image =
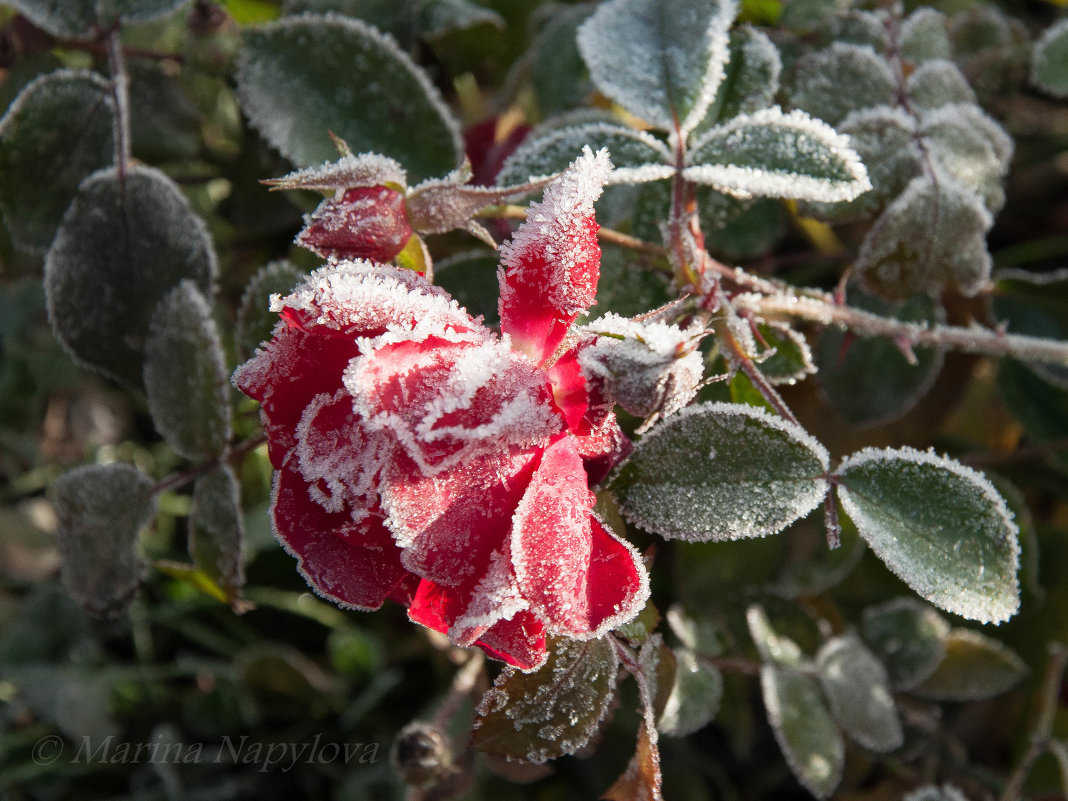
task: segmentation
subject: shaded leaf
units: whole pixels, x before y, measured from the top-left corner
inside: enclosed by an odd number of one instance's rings
[[[932,8],[919,8],[908,16],[901,25],[899,43],[902,58],[915,65],[919,65],[937,59],[949,59],[952,55],[952,44],[949,38],[947,18],[944,14]]]
[[[774,629],[763,607],[753,604],[746,611],[746,621],[750,635],[763,661],[790,667],[798,667],[802,661],[802,651],[796,642],[790,638],[781,634]]]
[[[666,619],[672,631],[686,649],[699,656],[714,657],[720,655],[724,650],[721,633],[718,625],[709,620],[701,619],[695,619],[687,615],[679,605],[674,605],[666,612]]]
[[[201,476],[195,481],[190,519],[189,553],[195,564],[212,578],[226,593],[228,600],[234,603],[239,599],[244,582],[242,551],[244,536],[244,524],[240,499],[240,488],[233,470],[226,464]]]
[[[782,69],[782,63],[778,50],[765,33],[746,24],[730,32],[729,42],[730,52],[729,60],[725,68],[725,76],[702,122],[691,135],[696,137],[720,120],[729,120],[738,115],[749,114],[772,105],[779,88],[779,79]]]
[[[790,561],[786,563],[772,585],[776,594],[788,598],[801,598],[819,595],[840,584],[850,576],[863,557],[867,549],[863,540],[856,535],[855,528],[848,519],[840,520],[842,530],[840,546],[832,550],[821,543],[814,553],[803,559]]]
[[[946,638],[946,654],[934,672],[912,690],[918,695],[942,701],[969,701],[990,698],[1008,691],[1017,685],[1029,672],[1026,663],[1014,652],[996,640],[968,629],[953,629]]]
[[[1044,31],[1033,47],[1030,73],[1032,83],[1055,97],[1068,97],[1068,19],[1062,19]]]
[[[595,306],[588,312],[592,321],[610,311],[622,316],[633,317],[664,305],[674,298],[669,291],[668,279],[664,274],[652,269],[632,252],[622,248],[602,244],[602,258]]]
[[[720,191],[741,196],[766,196],[825,201],[850,200],[871,188],[866,171],[847,140],[827,125],[798,110],[784,114],[777,106],[739,117],[709,130],[695,142],[688,158],[690,164],[682,173],[687,179],[712,186]]]
[[[135,157],[156,162],[191,160],[197,156],[202,145],[200,111],[175,78],[167,74],[161,66],[134,62],[129,65],[129,95],[131,126],[131,147]]]
[[[909,793],[903,797],[902,801],[968,801],[967,797],[959,789],[952,785],[945,784],[940,787],[935,785],[928,785],[917,789]]]
[[[183,279],[190,279],[203,294],[210,294],[217,266],[206,227],[171,180],[153,168],[129,166],[122,181],[114,168],[97,172],[84,182],[62,222],[53,244],[46,257],[44,282],[48,295],[49,317],[58,339],[78,362],[135,388],[141,386],[144,344],[157,303]]]
[[[889,66],[871,47],[837,42],[829,48],[803,56],[796,66],[790,97],[791,104],[832,125],[836,125],[852,112],[869,107],[894,105],[895,80]]]
[[[884,450],[869,448],[848,457],[839,468],[839,497],[844,508],[876,555],[919,595],[943,609],[983,622],[1000,622],[1014,615],[1019,606],[1019,545],[1016,526],[1003,499],[983,475],[952,460],[912,449]]]
[[[849,5],[846,0],[784,0],[778,22],[782,26],[801,33],[809,33],[825,27],[837,13],[845,10]]]
[[[483,752],[539,764],[562,755],[575,753],[592,737],[614,698],[618,663],[614,647],[605,639],[578,641],[550,637],[548,659],[538,671],[524,674],[507,666],[483,697],[478,707],[472,742],[474,748]]]
[[[889,752],[901,746],[904,741],[903,729],[892,697],[886,670],[880,661],[853,635],[834,637],[820,649],[815,660],[819,681],[835,718],[850,736],[863,747],[878,752]]]
[[[109,31],[120,19],[131,22],[146,22],[165,15],[186,4],[190,0],[64,0],[60,3],[53,0],[6,0],[6,4],[16,8],[38,27],[58,37],[83,39],[96,37],[96,26]]]
[[[473,316],[481,316],[487,325],[499,325],[498,295],[499,291],[496,279],[499,257],[495,252],[484,249],[478,249],[455,254],[434,263],[434,283],[442,287]]]
[[[316,16],[307,15],[285,19],[247,32],[242,60],[237,73],[238,95],[245,113],[273,146],[299,165],[308,166],[332,159],[336,155],[329,131],[346,141],[354,152],[372,151],[398,159],[417,180],[447,173],[458,165],[462,148],[457,123],[424,72],[403,53],[392,38],[359,21],[334,15]]]
[[[695,653],[687,649],[675,650],[676,663],[675,682],[657,726],[661,732],[669,736],[682,737],[701,729],[717,715],[723,695],[723,677],[718,669],[699,659]]]
[[[721,82],[729,55],[727,32],[738,10],[733,0],[611,0],[600,5],[595,12],[579,29],[577,41],[594,83],[602,92],[632,113],[660,129],[670,131],[677,126],[685,135],[701,121]]]
[[[832,42],[871,48],[878,54],[886,53],[890,48],[889,25],[890,13],[881,9],[869,11],[854,7],[850,8],[832,18],[828,27],[829,38]]]
[[[338,12],[346,16],[361,19],[390,34],[406,44],[418,38],[432,39],[481,24],[503,27],[505,22],[495,11],[467,0],[407,0],[403,3],[396,0],[286,0],[283,5],[286,14]]]
[[[559,6],[535,38],[530,52],[532,85],[543,117],[549,117],[580,105],[592,88],[585,65],[579,52],[576,37],[578,28],[589,16],[596,7],[588,2],[572,6]]]
[[[935,609],[915,598],[902,597],[865,609],[861,626],[862,636],[885,665],[892,687],[901,690],[911,689],[930,675],[942,660],[946,652],[946,640],[950,632],[950,625]]]
[[[773,384],[793,384],[816,372],[809,346],[803,335],[786,324],[777,322],[762,322],[757,325],[761,335],[774,352],[759,362],[759,369]]]
[[[58,519],[57,544],[61,555],[63,584],[74,599],[92,614],[105,617],[117,617],[123,613],[131,601],[141,580],[144,565],[137,551],[137,535],[150,522],[155,512],[155,498],[151,493],[153,482],[134,466],[123,462],[104,465],[82,465],[58,477],[53,488]]]
[[[113,131],[113,104],[108,83],[96,74],[84,71],[60,70],[36,79],[26,86],[0,119],[0,209],[13,240],[27,250],[43,253],[51,243],[62,218],[80,184],[89,174],[111,163],[114,156]]]
[[[1033,336],[1061,340],[1068,339],[1068,270],[1057,270],[1041,273],[1033,273],[1021,270],[1006,270],[996,273],[997,289],[991,300],[994,318],[1000,324],[1008,324],[1009,331]],[[1030,364],[1026,367],[1059,388],[1068,390],[1068,368],[1056,365]]]
[[[237,315],[234,338],[239,360],[246,359],[252,355],[261,343],[270,339],[272,330],[279,320],[278,314],[269,310],[270,297],[274,294],[289,295],[298,283],[306,277],[305,273],[287,260],[272,261],[259,270],[246,285]]]
[[[829,797],[840,782],[844,763],[844,741],[820,693],[816,680],[793,669],[765,663],[761,670],[761,686],[769,723],[793,773],[803,786],[820,799]]]
[[[952,104],[923,114],[919,132],[924,138],[927,151],[938,166],[961,186],[978,194],[991,212],[996,212],[1004,205],[1005,195],[1002,185],[1008,170],[1013,151],[1012,141],[1001,126],[974,104]]]
[[[225,451],[231,436],[230,385],[220,338],[207,300],[193,282],[186,279],[166,295],[156,308],[145,345],[144,386],[150,411],[157,429],[177,452],[189,459],[217,457]]]
[[[952,61],[937,59],[923,63],[908,77],[906,89],[911,106],[920,109],[932,109],[955,103],[976,103],[976,96],[965,76]]]
[[[611,487],[619,496],[624,515],[638,526],[666,537],[700,541],[760,537],[777,532],[819,505],[826,491],[827,454],[823,447],[802,429],[759,409],[738,404],[716,403],[691,406],[662,422],[639,441],[630,460],[616,474]]]

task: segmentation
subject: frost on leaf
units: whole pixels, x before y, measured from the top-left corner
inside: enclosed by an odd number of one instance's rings
[[[607,184],[638,183],[670,177],[674,172],[671,153],[663,142],[647,133],[609,122],[592,122],[560,128],[550,128],[540,133],[536,131],[507,159],[498,177],[501,184],[513,184],[562,172],[587,146],[594,150],[605,148],[609,153],[615,168],[607,180]]]
[[[612,0],[604,4],[579,28],[578,45],[596,87],[630,112],[662,130],[671,131],[678,127],[684,135],[693,129],[703,118],[723,78],[725,65],[729,57],[728,30],[737,12],[734,0]]]
[[[43,253],[52,241],[57,228],[79,185],[86,176],[110,163],[114,156],[113,131],[113,106],[109,85],[97,74],[85,71],[59,70],[35,79],[22,90],[0,120],[0,206],[6,226],[16,244],[32,252]]]
[[[872,11],[863,10],[858,8],[847,8],[841,13],[832,17],[828,26],[828,32],[830,41],[871,48],[877,53],[886,53],[890,47],[889,27],[889,12],[881,9]]]
[[[871,188],[865,169],[847,139],[822,122],[800,111],[783,113],[777,106],[734,119],[709,130],[694,143],[684,175],[687,179],[712,186],[720,191],[743,197],[763,196],[825,201],[851,200]]]
[[[421,233],[441,233],[460,228],[468,230],[491,246],[495,246],[492,236],[477,229],[479,224],[472,219],[478,211],[488,206],[506,203],[542,189],[550,182],[546,179],[509,185],[499,182],[497,186],[465,185],[470,176],[469,170],[466,174],[453,174],[445,178],[425,181],[412,189],[407,198],[408,216],[413,226]]]
[[[244,523],[240,500],[240,487],[233,471],[227,464],[197,478],[194,487],[190,519],[189,554],[198,568],[203,571],[221,588],[232,603],[239,599],[244,582],[244,568],[242,558],[242,549],[244,537]]]
[[[908,78],[906,90],[911,106],[920,109],[934,109],[948,104],[963,103],[976,103],[976,96],[967,79],[954,62],[947,60],[937,59],[926,62],[918,67]]]
[[[923,115],[919,129],[932,158],[941,169],[961,186],[979,195],[992,213],[998,211],[1004,203],[1005,195],[1002,185],[1008,170],[1013,151],[1013,143],[1002,127],[976,105],[969,103],[942,106]]]
[[[902,194],[890,204],[872,227],[858,254],[856,269],[861,282],[869,291],[890,299],[903,299],[925,292],[935,294],[946,288],[955,288],[969,297],[979,292],[989,279],[992,263],[984,238],[992,223],[992,217],[979,197],[960,186],[946,174],[936,171],[913,179]]]
[[[850,736],[863,747],[879,752],[889,752],[901,746],[904,740],[902,725],[894,703],[886,670],[880,661],[853,635],[834,637],[822,647],[816,657],[817,675],[834,717]]]
[[[782,64],[778,49],[763,31],[744,25],[730,33],[730,57],[726,67],[725,76],[703,120],[691,134],[695,139],[718,121],[731,119],[738,115],[749,114],[772,105],[779,88],[779,79],[782,69]]]
[[[845,757],[845,747],[842,736],[823,699],[815,679],[791,668],[766,663],[761,669],[761,686],[769,723],[792,771],[801,784],[820,800],[829,797],[840,783]]]
[[[141,580],[143,564],[137,549],[138,532],[149,523],[155,512],[155,498],[151,495],[152,481],[135,467],[124,462],[106,465],[85,465],[69,471],[56,480],[54,487],[55,506],[58,518],[57,543],[61,559],[63,585],[76,601],[94,615],[112,617],[122,614],[129,604]]]
[[[952,55],[952,44],[949,38],[947,18],[944,14],[932,8],[919,8],[908,16],[901,25],[899,43],[902,58],[917,66],[936,59],[949,59]]]
[[[131,22],[146,22],[164,16],[185,4],[189,0],[80,0],[60,2],[53,0],[6,0],[6,5],[12,6],[23,14],[38,27],[59,38],[89,39],[97,36],[97,26],[108,31],[120,20]]]
[[[1068,97],[1068,19],[1063,19],[1047,29],[1035,43],[1033,48],[1030,75],[1032,83],[1046,92],[1058,98]]]
[[[231,433],[229,380],[221,341],[207,300],[192,281],[185,280],[167,294],[156,308],[145,345],[144,387],[154,423],[167,442],[179,453],[189,459],[203,459],[221,455],[229,443]]]
[[[306,277],[305,273],[287,260],[279,260],[268,263],[255,274],[245,287],[236,318],[234,339],[238,357],[243,360],[251,356],[262,342],[268,340],[278,320],[278,315],[269,310],[271,296],[277,294],[281,296],[288,295],[299,282]]]
[[[638,526],[666,537],[700,541],[761,537],[776,533],[820,504],[826,491],[827,455],[825,449],[802,429],[759,409],[739,404],[715,403],[691,406],[657,425],[639,441],[632,456],[613,479],[612,488],[618,495],[624,515]]]
[[[548,637],[548,661],[534,673],[524,673],[506,667],[482,698],[477,710],[472,743],[476,750],[514,760],[539,764],[566,754],[572,754],[584,746],[598,729],[615,695],[618,660],[613,646],[605,639],[582,641]]]
[[[448,172],[458,165],[462,148],[458,125],[429,78],[398,46],[393,38],[358,20],[331,14],[290,17],[247,32],[236,78],[241,107],[271,145],[299,165],[310,166],[337,157],[328,132],[333,132],[358,152],[370,151],[396,158],[418,180]]]
[[[806,55],[797,63],[790,95],[791,104],[832,125],[837,125],[851,112],[870,107],[894,104],[895,79],[887,63],[869,46],[846,44],[838,42],[827,49]]]
[[[723,678],[719,670],[707,662],[700,659],[696,653],[687,649],[675,650],[676,661],[675,681],[658,724],[661,733],[675,737],[684,737],[702,728],[715,717],[719,709],[723,693]]]
[[[848,458],[839,468],[840,483],[838,493],[843,506],[861,535],[886,565],[919,595],[942,609],[985,623],[1000,623],[1015,614],[1019,606],[1019,534],[1007,505],[985,477],[960,463],[926,452],[905,448],[896,450],[865,449]]]
[[[910,690],[931,675],[946,654],[946,641],[951,629],[948,622],[933,608],[915,598],[906,596],[865,609],[861,626],[863,638],[886,667],[891,685],[895,690]]]
[[[746,610],[746,621],[749,633],[760,656],[762,661],[788,667],[798,667],[802,664],[803,658],[801,650],[795,641],[775,630],[764,609],[757,604],[753,604]]]
[[[931,675],[911,690],[917,695],[941,701],[971,701],[987,699],[1008,691],[1021,682],[1029,673],[1026,663],[1013,651],[995,639],[961,627],[950,632],[945,641],[945,656]]]
[[[148,167],[129,167],[122,182],[114,169],[101,170],[86,179],[65,216],[45,260],[44,281],[48,297],[49,318],[58,339],[78,362],[133,387],[141,387],[144,343],[157,302],[183,279],[190,279],[203,294],[210,296],[217,265],[208,231],[174,183],[161,172]]]
[[[804,336],[785,323],[760,321],[757,327],[768,347],[760,355],[758,362],[759,370],[774,384],[793,384],[816,372],[809,346]]]
[[[375,153],[347,154],[336,160],[324,162],[318,166],[295,171],[279,178],[261,181],[273,190],[303,189],[330,192],[341,189],[392,185],[402,189],[407,186],[407,176],[400,164],[393,159]]]

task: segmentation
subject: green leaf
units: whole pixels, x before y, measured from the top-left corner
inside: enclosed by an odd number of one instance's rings
[[[753,113],[772,104],[778,90],[782,64],[778,50],[765,33],[746,25],[731,31],[729,40],[730,54],[723,81],[701,124],[694,131],[692,136],[697,137],[719,120],[728,120],[740,115]]]
[[[483,697],[478,707],[472,742],[474,749],[487,753],[539,764],[565,754],[572,754],[585,745],[597,730],[614,697],[618,662],[614,648],[607,639],[580,641],[550,637],[547,644],[549,650],[547,662],[535,672],[525,674],[507,666]]]
[[[829,326],[822,331],[816,345],[817,379],[824,395],[838,417],[856,427],[873,426],[900,418],[924,396],[937,378],[943,362],[943,352],[932,348],[915,348],[916,363],[912,364],[896,344],[884,338],[857,338],[847,342],[847,332]],[[920,295],[902,303],[894,304],[850,288],[846,300],[851,307],[910,323],[929,324],[939,322],[940,308],[929,295]]]
[[[999,391],[1012,415],[1021,423],[1029,436],[1040,441],[1057,440],[1068,436],[1068,391],[1057,385],[1052,385],[1034,372],[1032,368],[1011,360],[1004,360],[999,367],[997,379]],[[1058,459],[1064,458],[1057,454]]]
[[[876,54],[888,53],[890,46],[890,41],[888,20],[889,14],[885,11],[869,11],[858,8],[848,8],[841,13],[832,18],[827,31],[829,40],[836,43],[841,43],[873,49]]]
[[[718,625],[707,619],[696,619],[688,616],[680,606],[674,605],[668,609],[665,617],[671,630],[686,649],[700,656],[713,657],[720,656],[724,652],[723,636]]]
[[[164,438],[178,453],[192,460],[216,457],[224,453],[232,433],[228,372],[221,343],[208,301],[192,281],[186,279],[166,295],[156,308],[145,345],[144,386],[154,423]]]
[[[982,622],[1001,622],[1014,615],[1019,606],[1019,545],[1016,526],[1005,503],[987,479],[979,473],[953,460],[912,449],[884,450],[869,448],[848,457],[839,468],[839,495],[844,509],[877,556],[919,595],[942,609]]]
[[[861,282],[870,291],[889,299],[903,299],[924,293],[937,293],[947,288],[955,288],[967,296],[976,295],[989,280],[992,263],[984,238],[992,223],[992,217],[980,198],[962,187],[939,169],[914,178],[902,193],[890,204],[872,227],[858,254],[856,269]]]
[[[649,268],[648,264],[635,256],[634,251],[602,244],[602,257],[595,306],[589,310],[590,320],[596,319],[610,311],[625,317],[633,317],[664,305],[672,300],[673,296],[669,291],[668,280],[664,274]]]
[[[143,563],[137,551],[138,532],[151,521],[155,512],[155,499],[151,492],[153,484],[150,478],[128,463],[115,463],[106,465],[84,465],[69,471],[58,478],[53,489],[58,520],[57,543],[60,553],[64,586],[74,599],[91,614],[106,617],[117,617],[123,613],[133,598],[142,577]]]
[[[1068,269],[1043,273],[1033,273],[1021,270],[999,271],[996,276],[997,290],[991,300],[994,317],[999,323],[1007,323],[1011,332],[1060,340],[1068,339]],[[1059,388],[1068,390],[1068,368],[1054,365],[1031,364],[1026,367]]]
[[[1006,692],[1016,686],[1029,672],[1027,665],[1017,654],[996,640],[968,629],[953,629],[946,639],[946,654],[934,672],[912,690],[915,694],[941,701],[967,701],[987,699]]]
[[[462,149],[457,123],[425,73],[386,35],[360,21],[343,17],[309,15],[289,18],[247,32],[242,61],[237,73],[238,95],[244,112],[272,145],[301,167],[337,158],[330,131],[347,142],[353,152],[374,151],[399,160],[415,181],[444,174],[458,166]]]
[[[683,135],[692,130],[703,118],[724,76],[724,67],[730,55],[727,32],[737,12],[735,3],[730,0],[611,0],[600,5],[597,10],[579,29],[577,42],[594,83],[603,93],[632,113],[659,129],[669,131],[679,128]]]
[[[759,362],[759,370],[774,384],[785,384],[792,385],[816,372],[809,346],[803,335],[783,322],[761,322],[757,326],[760,334],[774,352]]]
[[[58,339],[77,362],[138,389],[141,385],[144,344],[157,303],[183,279],[190,279],[205,295],[210,293],[217,266],[206,227],[171,180],[153,168],[130,166],[122,180],[113,168],[97,172],[84,182],[62,222],[45,262],[45,285],[48,295],[49,318]]]
[[[906,91],[911,105],[920,110],[932,109],[955,103],[977,103],[976,96],[965,76],[952,61],[937,59],[921,64],[908,78]]]
[[[996,212],[1004,205],[1005,197],[1003,186],[1013,151],[1013,143],[1002,127],[973,103],[946,105],[922,115],[919,132],[933,161],[961,186],[980,195],[991,212]]]
[[[738,404],[712,403],[692,406],[660,423],[639,441],[631,458],[617,474],[611,487],[618,494],[625,517],[643,528],[666,537],[696,541],[725,540],[772,535],[812,510],[822,501],[826,491],[827,454],[824,448],[802,429],[759,409]]]
[[[683,737],[704,727],[718,712],[723,693],[723,679],[719,670],[701,659],[693,652],[687,649],[675,650],[676,663],[675,682],[658,724],[659,732],[670,736]]]
[[[284,4],[285,14],[336,12],[365,21],[407,44],[418,38],[431,39],[443,36],[453,31],[486,24],[503,29],[505,23],[502,17],[492,10],[465,0],[365,0],[287,0]]]
[[[845,10],[850,4],[845,0],[783,0],[782,5],[782,11],[777,23],[799,33],[810,33],[827,26],[836,14]]]
[[[244,569],[242,559],[242,548],[244,537],[244,525],[240,501],[240,488],[233,470],[226,464],[201,476],[195,481],[190,519],[189,553],[195,564],[222,587],[231,603],[237,603],[244,583]]]
[[[887,672],[881,662],[853,635],[833,637],[820,650],[816,658],[817,675],[833,715],[838,722],[855,741],[867,749],[879,752],[890,752],[904,743],[904,734],[891,692]]]
[[[108,83],[92,72],[60,70],[38,78],[25,87],[0,120],[0,209],[13,240],[28,251],[44,253],[51,243],[62,218],[83,178],[112,162],[114,156],[113,131],[113,106]]]
[[[591,88],[586,67],[579,52],[576,39],[578,27],[589,17],[595,7],[591,4],[583,3],[573,6],[559,6],[535,38],[530,52],[531,70],[531,81],[542,117],[550,117],[581,105]]]
[[[1034,44],[1031,63],[1031,82],[1049,94],[1061,98],[1068,97],[1068,19],[1063,19],[1050,26]]]
[[[648,133],[611,123],[588,123],[562,128],[551,128],[543,133],[536,133],[530,137],[506,160],[497,179],[499,185],[510,185],[547,177],[562,171],[581,154],[584,146],[589,145],[594,151],[607,147],[615,169],[608,176],[608,184],[637,183],[668,178],[674,173],[671,154],[666,145]]]
[[[764,196],[826,201],[850,200],[871,188],[865,169],[847,139],[822,122],[800,111],[784,113],[776,106],[739,117],[709,130],[694,143],[682,175],[689,180],[712,186],[717,190],[742,197]]]
[[[921,7],[909,15],[901,25],[899,44],[902,58],[914,65],[918,65],[934,60],[952,58],[952,44],[949,39],[948,21],[945,15],[933,8]]]
[[[844,743],[840,732],[825,704],[815,680],[793,669],[765,663],[761,670],[761,685],[769,723],[793,773],[803,786],[819,799],[828,798],[840,783],[844,762]]]
[[[147,22],[167,14],[186,4],[190,0],[61,0],[5,0],[6,4],[14,7],[38,27],[58,37],[84,39],[96,37],[96,26],[105,30],[112,29],[120,19],[131,22]]]
[[[198,156],[202,144],[200,112],[178,80],[170,76],[158,65],[135,62],[129,65],[129,95],[131,126],[131,145],[134,156],[143,160],[158,162],[192,160]]]
[[[861,629],[864,638],[885,666],[892,686],[899,690],[909,690],[928,677],[942,660],[946,652],[946,641],[950,631],[949,623],[933,608],[917,599],[905,596],[865,609]]]
[[[773,627],[763,607],[755,604],[747,608],[746,619],[749,632],[762,661],[789,667],[799,667],[802,662],[802,651],[796,642],[790,638],[777,632]]]
[[[272,294],[288,295],[307,274],[286,259],[271,262],[259,270],[246,285],[237,315],[234,338],[239,361],[251,356],[261,343],[270,339],[272,331],[279,320],[278,314],[270,311],[269,306],[270,298]]]
[[[850,112],[877,106],[893,106],[895,102],[895,80],[888,64],[871,47],[837,42],[829,48],[803,56],[796,66],[790,100],[792,105],[832,125],[836,125],[845,119]]]

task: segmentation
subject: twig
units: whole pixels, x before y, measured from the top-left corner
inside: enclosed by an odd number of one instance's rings
[[[126,71],[119,31],[117,27],[108,33],[106,41],[108,61],[111,74],[115,121],[114,129],[115,147],[115,163],[120,183],[124,185],[127,166],[131,158],[131,135],[129,105],[129,79]]]
[[[267,434],[260,434],[228,449],[218,457],[208,460],[185,471],[171,475],[157,483],[151,490],[151,494],[157,495],[176,489],[217,468],[224,463],[236,463],[249,453],[267,441]]]
[[[722,327],[719,332],[730,351],[730,358],[746,376],[763,397],[781,417],[800,427],[799,421],[779,394],[745,351],[732,332],[729,324]]]

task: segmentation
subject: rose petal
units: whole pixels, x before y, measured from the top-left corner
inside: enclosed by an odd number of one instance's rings
[[[633,445],[622,430],[614,416],[607,416],[595,427],[585,425],[587,432],[581,435],[575,435],[576,447],[582,458],[590,487],[596,486],[604,480],[616,465],[633,452]]]
[[[357,524],[348,513],[329,513],[309,496],[308,487],[290,457],[276,473],[272,497],[272,516],[275,534],[287,551],[297,558],[299,571],[318,594],[343,606],[367,610],[376,609],[404,583],[409,575],[401,564],[400,553],[389,532],[377,517],[367,517]]]
[[[552,388],[553,402],[565,419],[570,430],[574,431],[579,428],[588,408],[588,394],[581,366],[574,351],[568,351],[547,371]]]
[[[598,225],[594,217],[594,204],[612,167],[605,150],[593,154],[587,149],[546,191],[542,202],[532,204],[524,221],[511,241],[501,245],[502,268],[499,272],[500,290],[499,306],[503,332],[510,335],[514,346],[528,355],[539,365],[545,363],[555,352],[575,318],[594,303],[599,272],[600,250],[597,241]]]

